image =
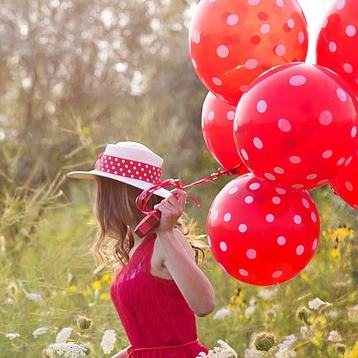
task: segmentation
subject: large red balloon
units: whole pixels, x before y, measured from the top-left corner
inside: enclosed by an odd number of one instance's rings
[[[251,174],[246,174],[231,181],[223,188],[214,200],[209,211],[207,222],[207,230],[209,245],[215,258],[228,274],[243,282],[261,286],[273,285],[284,282],[294,277],[309,263],[315,252],[319,241],[320,226],[318,213],[315,205],[309,194],[305,191],[289,191],[273,186]]]
[[[331,71],[321,66],[301,63],[290,63],[268,71],[252,83],[249,90],[241,99],[237,107],[234,128],[236,144],[243,161],[254,174],[275,184],[291,189],[307,190],[326,184],[337,175],[341,167],[350,165],[352,158],[357,156],[358,143],[357,138],[358,118],[357,120],[358,106],[354,93],[345,81]]]
[[[208,149],[219,164],[226,169],[233,169],[239,166],[245,167],[237,151],[234,139],[233,128],[236,107],[230,105],[209,92],[204,100],[201,119],[203,136]],[[241,174],[248,172],[246,167],[240,170]]]
[[[332,70],[344,78],[358,96],[358,0],[335,0],[331,5],[326,13],[320,29],[316,45],[317,64],[324,66]]]
[[[333,191],[343,199],[349,205],[356,210],[358,210],[358,159],[356,156],[352,161],[351,165],[341,168],[338,175],[332,180],[331,185]]]
[[[189,30],[189,50],[194,68],[199,78],[207,88],[221,99],[235,106],[249,84],[260,74],[274,66],[293,61],[304,61],[307,55],[308,41],[307,24],[301,8],[296,0],[201,0],[195,11]]]

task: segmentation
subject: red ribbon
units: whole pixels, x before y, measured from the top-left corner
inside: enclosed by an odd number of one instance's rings
[[[137,198],[136,202],[137,206],[143,213],[148,215],[156,211],[153,209],[149,209],[148,204],[151,196],[155,194],[154,192],[158,190],[169,186],[173,186],[181,190],[204,183],[213,181],[221,176],[226,175],[238,175],[240,172],[241,163],[233,169],[227,169],[219,168],[218,172],[212,174],[199,180],[189,184],[183,186],[179,183],[184,182],[178,179],[169,179],[155,183],[147,189],[142,192]],[[197,207],[200,207],[198,200],[193,197],[189,195],[188,197],[195,203]]]

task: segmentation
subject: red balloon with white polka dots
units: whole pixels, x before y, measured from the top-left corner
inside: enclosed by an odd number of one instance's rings
[[[356,210],[358,210],[358,158],[354,158],[352,162],[349,166],[341,168],[339,174],[330,183],[334,193],[341,197],[346,203]]]
[[[214,200],[210,208],[207,220],[207,230],[209,246],[216,260],[228,274],[240,281],[259,286],[267,286],[282,283],[294,277],[302,271],[311,260],[317,248],[319,241],[320,224],[317,209],[310,195],[305,191],[288,191],[282,188],[274,186],[252,174],[246,174],[229,182],[219,193]]]
[[[291,189],[307,190],[324,185],[337,176],[340,168],[351,165],[353,158],[357,156],[358,144],[357,138],[358,118],[358,104],[352,89],[340,76],[321,66],[302,63],[290,63],[268,71],[253,82],[249,90],[241,99],[236,110],[234,126],[234,134],[237,148],[246,166],[256,175],[274,184]]]
[[[233,132],[233,126],[236,107],[233,106],[221,100],[209,91],[203,103],[201,119],[202,129],[203,136],[208,149],[212,155],[221,166],[226,169],[233,169],[241,165],[240,172],[241,174],[248,172],[247,168],[243,164],[241,159],[236,149]]]
[[[334,0],[331,4],[325,15],[322,23],[320,29],[316,44],[316,48],[317,64],[324,66],[331,69],[345,79],[353,89],[356,95],[358,95],[358,56],[357,52],[358,44],[358,0]]]
[[[207,88],[221,99],[236,106],[242,94],[246,92],[248,85],[260,74],[274,66],[293,61],[304,61],[307,55],[308,41],[307,23],[301,8],[296,0],[201,0],[194,12],[189,31],[189,50],[193,66],[199,78]]]

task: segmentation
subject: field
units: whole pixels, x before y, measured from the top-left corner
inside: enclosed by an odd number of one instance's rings
[[[91,186],[71,187],[72,192],[62,193],[63,182],[59,180],[51,185],[25,192],[18,191],[15,196],[2,196],[7,209],[2,219],[3,234],[0,238],[1,255],[0,358],[15,358],[56,357],[56,343],[73,342],[75,349],[66,356],[76,357],[76,347],[85,347],[89,357],[110,357],[115,351],[127,346],[128,342],[108,295],[113,272],[109,269],[94,276],[95,263],[89,249],[97,231],[91,210]],[[356,230],[354,226],[354,213],[335,198],[325,189],[314,194],[319,206],[322,227],[319,248],[311,263],[295,278],[278,286],[260,287],[242,283],[227,275],[219,266],[209,252],[202,268],[209,277],[216,292],[217,306],[214,312],[206,317],[197,319],[200,341],[210,349],[218,345],[218,339],[227,342],[237,353],[239,357],[260,357],[266,355],[280,357],[358,357],[358,308],[357,293],[358,279]],[[261,339],[270,343],[268,352],[257,350],[254,343]],[[274,342],[267,340],[273,334]],[[15,239],[8,241],[6,235]],[[82,203],[87,200],[88,205]]]

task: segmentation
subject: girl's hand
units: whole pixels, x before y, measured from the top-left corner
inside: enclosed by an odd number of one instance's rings
[[[172,230],[185,209],[186,196],[185,192],[179,189],[175,189],[171,191],[172,195],[171,195],[158,204],[153,207],[161,212],[161,218],[159,226],[156,229],[157,232],[171,231]]]

